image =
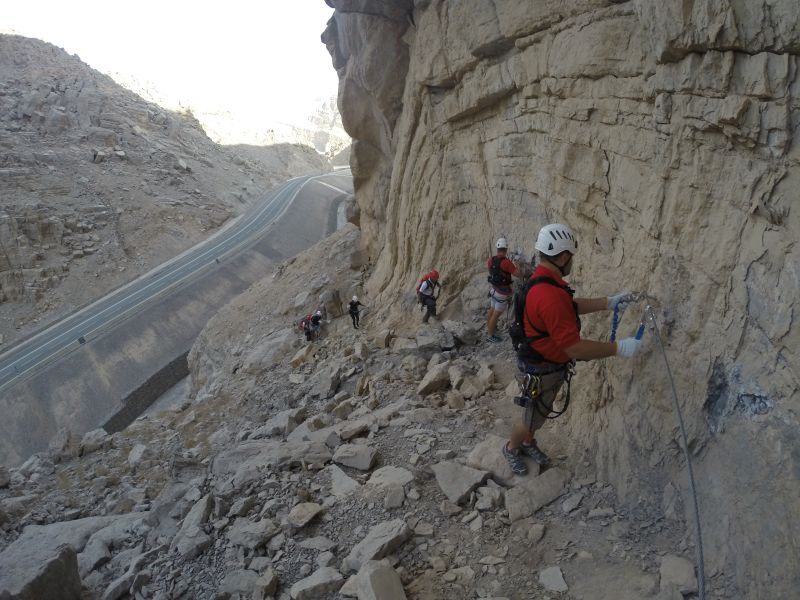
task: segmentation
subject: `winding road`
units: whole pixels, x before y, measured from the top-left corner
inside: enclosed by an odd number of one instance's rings
[[[96,355],[101,346],[107,355],[110,341],[118,338],[120,344],[130,343],[121,330],[138,322],[148,326],[161,317],[175,320],[175,313],[189,312],[192,316],[192,339],[200,330],[209,316],[258,277],[266,275],[264,266],[289,257],[311,245],[336,228],[336,207],[342,199],[352,192],[352,180],[348,170],[323,175],[296,177],[276,187],[246,213],[232,220],[210,238],[58,322],[40,331],[0,355],[0,413],[14,420],[13,408],[22,410],[20,388],[31,386],[39,390],[35,395],[38,399],[43,389],[63,391],[59,365],[70,361],[94,344]],[[86,362],[87,371],[98,372],[95,356]],[[169,335],[169,326],[156,326],[159,335]],[[87,427],[86,418],[73,426],[77,430]],[[202,297],[203,309],[197,309],[198,296]],[[107,412],[96,415],[105,420]],[[4,453],[0,446],[0,465]],[[131,345],[140,347],[141,340]]]

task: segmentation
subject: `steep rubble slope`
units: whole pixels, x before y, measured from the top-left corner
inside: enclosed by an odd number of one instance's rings
[[[327,170],[327,162],[308,147],[285,145],[263,149],[220,147],[210,141],[192,115],[173,113],[143,100],[60,49],[38,40],[5,35],[0,36],[0,289],[0,341],[8,342],[32,328],[41,318],[50,319],[88,301],[200,241],[276,183],[296,175]]]
[[[795,318],[798,297],[800,216],[795,205],[800,176],[800,76],[800,9],[795,1],[576,0],[565,2],[405,0],[374,2],[328,0],[337,9],[323,37],[340,77],[339,103],[344,126],[354,139],[351,158],[364,243],[375,269],[366,287],[395,323],[404,320],[394,299],[411,288],[419,275],[436,265],[448,283],[443,301],[456,306],[461,289],[481,270],[494,237],[502,232],[530,255],[538,228],[548,221],[565,221],[577,230],[581,247],[572,281],[585,295],[609,294],[623,284],[658,297],[659,321],[678,381],[696,465],[709,573],[735,574],[742,598],[789,597],[798,589],[800,492],[798,428],[800,335]],[[659,354],[652,352],[624,367],[609,361],[580,366],[574,405],[558,433],[571,441],[570,455],[595,461],[628,506],[641,501],[660,505],[677,485],[684,507],[689,505],[668,384]],[[658,477],[666,496],[643,494],[640,481]],[[593,324],[584,331],[589,338],[607,336],[608,324]]]
[[[467,320],[390,333],[368,314],[357,331],[337,309],[335,296],[360,291],[359,232],[351,224],[288,262],[224,308],[207,326],[191,353],[194,397],[111,436],[95,430],[80,440],[65,432],[49,452],[40,453],[9,473],[0,468],[0,593],[38,586],[39,597],[105,597],[222,599],[229,598],[330,600],[346,597],[422,600],[477,598],[544,600],[565,589],[575,600],[675,600],[698,586],[687,559],[684,527],[643,506],[627,509],[618,505],[612,486],[596,476],[590,465],[559,457],[553,469],[515,478],[500,455],[501,439],[509,414],[510,351],[479,344],[472,323],[482,321],[483,306],[464,313]],[[317,305],[321,298],[331,315],[321,340],[306,344],[290,321]],[[724,577],[714,578],[714,598],[735,598]],[[565,447],[555,443],[554,457]]]

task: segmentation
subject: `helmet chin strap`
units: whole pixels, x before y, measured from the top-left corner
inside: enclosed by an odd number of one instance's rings
[[[571,254],[569,260],[565,263],[563,267],[559,265],[553,261],[551,261],[554,266],[558,269],[562,276],[563,277],[567,275],[567,269],[570,264],[572,260],[572,256]]]

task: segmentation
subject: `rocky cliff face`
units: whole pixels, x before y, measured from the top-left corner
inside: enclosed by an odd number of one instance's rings
[[[471,281],[478,281],[493,238],[502,233],[530,255],[538,228],[546,222],[565,221],[578,231],[581,249],[571,281],[583,295],[609,294],[624,285],[656,296],[660,328],[675,372],[696,464],[708,572],[734,577],[742,598],[789,597],[798,587],[797,517],[800,513],[800,460],[797,430],[800,334],[795,320],[800,274],[800,218],[793,206],[800,177],[800,58],[800,9],[795,1],[574,0],[565,2],[403,0],[376,2],[329,0],[337,9],[323,36],[340,77],[339,103],[344,126],[353,138],[351,159],[364,242],[374,266],[367,288],[391,319],[401,321],[394,298],[410,289],[419,275],[436,265],[448,283],[444,299],[452,308]],[[666,502],[674,484],[690,505],[662,357],[654,351],[630,365],[611,360],[579,366],[574,406],[555,430],[571,441],[571,456],[595,462],[628,504]],[[606,337],[609,322],[587,318],[586,338]]]
[[[327,161],[310,148],[286,145],[257,150],[246,146],[223,148],[213,143],[191,115],[175,113],[143,100],[62,50],[39,40],[0,35],[0,308],[0,346],[33,327],[43,318],[50,318],[81,305],[197,243],[232,216],[238,214],[275,183],[296,175],[327,170]]]

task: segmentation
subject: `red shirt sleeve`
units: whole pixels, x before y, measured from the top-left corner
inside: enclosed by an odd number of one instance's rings
[[[502,260],[500,268],[510,274],[516,273],[517,269],[511,260],[506,258]]]
[[[565,292],[559,291],[555,294],[549,294],[540,300],[538,315],[545,325],[545,329],[549,334],[549,338],[562,352],[580,341],[580,333],[577,326],[575,315],[570,299]]]

